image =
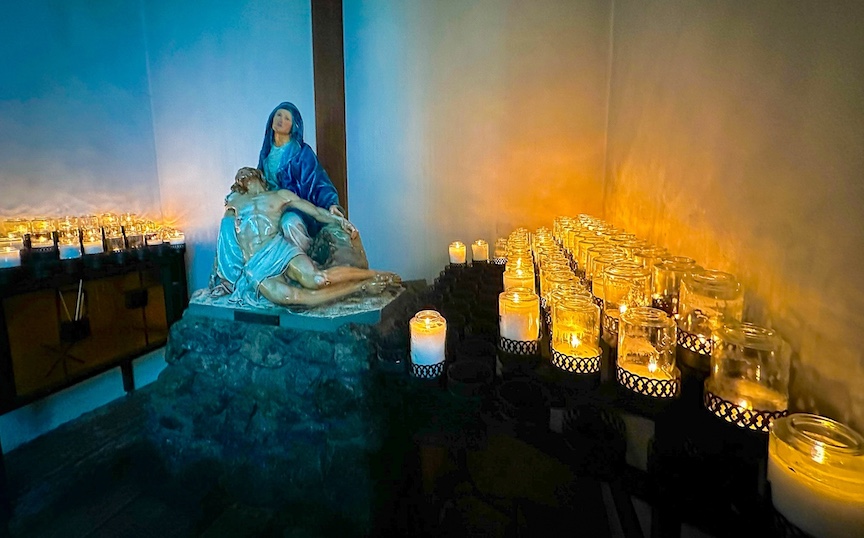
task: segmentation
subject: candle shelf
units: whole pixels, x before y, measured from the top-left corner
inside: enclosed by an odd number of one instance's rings
[[[486,272],[466,287],[464,278],[447,278],[447,296],[460,287],[470,292],[456,294],[470,303],[463,334],[455,335],[451,353],[443,364],[446,375],[423,384],[423,390],[439,390],[452,399],[459,415],[475,425],[479,420],[481,437],[510,435],[575,471],[577,475],[604,481],[650,504],[652,536],[679,536],[684,522],[718,536],[760,535],[778,536],[772,525],[772,509],[766,494],[767,437],[763,431],[755,431],[720,418],[704,405],[701,380],[697,399],[683,399],[683,388],[687,375],[680,379],[662,380],[638,376],[617,367],[617,350],[601,339],[600,355],[586,359],[568,356],[552,350],[547,361],[541,355],[541,340],[526,342],[499,338],[494,316],[495,295],[481,291],[497,276]],[[464,442],[452,441],[448,446],[456,467],[464,464]],[[443,419],[445,405],[424,410],[435,425]],[[636,468],[629,458],[632,452],[642,450],[647,466]],[[633,508],[619,497],[615,504],[619,517]],[[638,438],[640,420],[651,426],[644,443]],[[440,292],[442,282],[438,281],[422,296],[425,300]],[[679,363],[679,370],[697,375],[703,373]],[[403,376],[415,382],[423,381],[409,373]],[[627,536],[640,535],[638,529]]]
[[[32,259],[18,267],[0,270],[0,414],[12,411],[119,366],[125,391],[133,390],[132,360],[164,345],[171,325],[180,318],[188,303],[184,251],[174,251],[171,255],[151,256],[122,264],[110,263],[101,255],[85,255],[81,257],[40,263]]]
[[[744,429],[767,433],[774,420],[787,415],[787,410],[777,411],[762,411],[744,408],[738,404],[722,398],[707,390],[704,393],[704,402],[705,408],[719,418],[729,423]]]
[[[491,385],[494,377],[494,373],[488,362],[471,359],[466,359],[450,364],[447,369],[447,385],[450,392],[458,396],[467,397],[477,397],[482,396]]]

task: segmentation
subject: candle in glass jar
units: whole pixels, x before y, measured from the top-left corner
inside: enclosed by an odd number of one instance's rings
[[[526,288],[532,291],[535,291],[535,273],[527,268],[508,269],[502,273],[504,291],[514,288]]]
[[[536,341],[539,337],[540,316],[539,299],[532,289],[524,288],[513,288],[499,294],[499,333],[502,338],[517,341]]]
[[[465,244],[459,241],[453,241],[449,246],[449,258],[451,264],[466,264],[466,248]]]
[[[61,260],[72,259],[77,258],[81,256],[81,250],[79,244],[73,244],[61,243],[58,245],[59,251],[59,257]]]
[[[102,253],[104,250],[103,243],[101,240],[89,239],[85,239],[82,244],[83,244],[84,255],[88,255]]]
[[[412,363],[419,365],[432,365],[445,361],[446,325],[446,320],[441,314],[434,310],[421,310],[410,321],[410,350]]]
[[[482,239],[478,239],[472,243],[472,261],[488,261],[488,257],[489,249],[488,243]]]
[[[842,423],[813,414],[797,413],[775,420],[770,429],[767,476],[771,486],[771,496],[774,507],[793,524],[802,531],[816,537],[835,538],[851,536],[864,536],[864,437]]]
[[[176,232],[168,237],[169,244],[174,245],[185,245],[185,234],[181,232]]]
[[[16,267],[21,265],[20,254],[20,250],[16,248],[7,246],[2,246],[0,249],[0,268]]]
[[[599,322],[600,314],[599,307],[587,298],[583,296],[568,296],[556,301],[552,307],[553,314],[552,349],[564,355],[579,358],[591,358],[602,354],[599,346],[600,326]]]

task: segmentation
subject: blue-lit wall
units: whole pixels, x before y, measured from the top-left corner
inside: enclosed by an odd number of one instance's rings
[[[77,215],[108,211],[160,214],[160,198],[147,71],[147,58],[138,2],[57,1],[26,2],[4,7],[0,23],[0,143],[0,178],[2,185],[0,216]]]
[[[0,31],[0,217],[79,215],[106,212],[132,212],[165,219],[186,231],[190,292],[206,285],[214,255],[216,230],[223,208],[223,200],[239,166],[256,166],[266,120],[273,107],[284,100],[294,101],[304,115],[307,141],[315,147],[314,99],[309,0],[216,1],[203,4],[189,0],[123,0],[112,2],[38,0],[3,8]],[[119,372],[110,373],[0,418],[0,440],[5,451],[122,394]],[[139,385],[158,374],[160,355],[140,360]]]

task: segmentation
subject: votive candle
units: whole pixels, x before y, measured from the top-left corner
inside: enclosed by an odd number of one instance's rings
[[[485,240],[481,239],[476,239],[472,244],[472,261],[478,261],[483,262],[488,261],[489,253],[489,245]]]
[[[844,424],[825,417],[804,413],[796,413],[775,420],[771,426],[769,437],[767,478],[771,485],[771,496],[774,507],[788,520],[802,531],[817,538],[835,538],[853,536],[864,536],[864,437]]]
[[[450,263],[455,264],[466,264],[466,248],[465,244],[459,241],[453,241],[449,246],[449,255]]]
[[[2,246],[0,249],[0,268],[6,268],[21,266],[20,254],[20,250],[14,247],[6,246]]]
[[[534,271],[527,268],[520,267],[520,268],[513,269],[507,268],[502,274],[504,291],[514,288],[526,288],[532,291],[535,291],[535,275]]]
[[[499,333],[502,338],[517,341],[534,341],[539,339],[540,315],[539,298],[532,289],[524,288],[513,288],[499,294]]]
[[[445,361],[446,326],[446,320],[441,314],[434,310],[420,310],[410,321],[410,350],[412,363],[419,365],[432,365]]]

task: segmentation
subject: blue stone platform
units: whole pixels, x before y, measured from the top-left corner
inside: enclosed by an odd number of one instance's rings
[[[282,327],[292,329],[331,332],[346,324],[374,325],[381,321],[381,311],[404,291],[403,287],[391,286],[378,295],[353,295],[334,303],[322,305],[312,308],[292,308],[274,305],[266,308],[237,306],[229,301],[227,296],[213,297],[207,289],[201,289],[194,292],[184,315],[196,316]]]

